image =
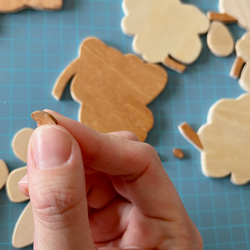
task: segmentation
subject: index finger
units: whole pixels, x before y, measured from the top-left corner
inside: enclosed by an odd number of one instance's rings
[[[115,187],[120,194],[129,200],[147,216],[163,219],[169,221],[173,221],[180,220],[180,214],[186,214],[185,209],[173,185],[163,167],[156,151],[149,145],[145,143],[123,139],[113,135],[99,133],[84,125],[78,122],[65,117],[53,111],[46,110],[56,118],[59,124],[68,130],[78,142],[82,151],[84,166],[107,174],[113,176]]]

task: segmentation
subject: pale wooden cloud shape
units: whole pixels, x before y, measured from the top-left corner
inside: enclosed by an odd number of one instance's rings
[[[219,0],[219,10],[221,13],[225,13],[237,19],[240,26],[248,30],[250,30],[250,1],[248,0]]]
[[[246,63],[243,68],[239,81],[239,83],[243,90],[250,92],[250,32],[243,34],[242,38],[237,41],[236,46],[236,52],[238,57],[242,58],[245,62]]]
[[[223,99],[215,103],[210,109],[208,114],[207,123],[199,129],[198,134],[204,149],[201,154],[202,170],[205,176],[218,178],[227,176],[231,174],[231,182],[238,185],[246,184],[250,179],[250,159],[249,155],[250,141],[250,111],[249,107],[250,103],[250,94],[245,94],[236,99]]]
[[[63,0],[0,0],[0,12],[3,13],[10,13],[17,12],[26,8],[31,8],[41,10],[56,10],[61,9],[63,4]]]
[[[209,22],[207,18],[199,9],[194,6],[186,4],[182,4],[179,0],[123,0],[123,8],[125,15],[121,25],[124,32],[129,35],[134,35],[133,44],[133,48],[136,53],[141,54],[144,59],[148,62],[155,63],[163,62],[166,57],[171,56],[175,59],[185,64],[189,64],[195,61],[198,57],[202,48],[202,44],[199,35],[207,32],[209,26]]]

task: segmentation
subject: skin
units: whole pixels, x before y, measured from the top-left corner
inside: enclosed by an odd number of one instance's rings
[[[28,173],[19,184],[19,188],[25,195],[29,194],[33,209],[35,228],[35,238],[34,249],[101,249],[106,250],[113,249],[162,249],[167,250],[191,249],[198,250],[203,248],[202,240],[199,232],[189,217],[178,194],[163,167],[157,153],[152,146],[138,141],[136,136],[128,132],[118,132],[107,134],[100,134],[81,124],[52,111],[47,110],[57,119],[59,124],[55,126],[47,125],[38,127],[33,134],[30,141],[28,153]]]

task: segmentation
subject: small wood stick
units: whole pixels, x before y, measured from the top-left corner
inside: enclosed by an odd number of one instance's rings
[[[226,23],[233,23],[237,22],[237,19],[225,13],[212,12],[208,12],[207,15],[208,19],[211,21],[218,21]]]
[[[236,57],[235,61],[234,62],[230,72],[230,76],[233,78],[237,78],[236,79],[240,77],[241,72],[245,64],[245,61],[240,57]]]
[[[36,111],[32,113],[31,116],[39,125],[43,125],[47,124],[56,125],[58,124],[57,120],[49,113],[44,111]]]
[[[172,150],[174,156],[179,159],[183,159],[184,158],[184,154],[182,150],[178,148],[174,148],[173,151]]]
[[[186,139],[192,144],[200,151],[203,151],[203,147],[198,135],[197,134],[188,124],[189,123],[184,122],[178,126],[178,128],[180,132],[183,136]]]
[[[180,73],[183,73],[185,71],[186,67],[186,66],[174,60],[169,57],[166,57],[164,61],[162,63],[169,68]]]

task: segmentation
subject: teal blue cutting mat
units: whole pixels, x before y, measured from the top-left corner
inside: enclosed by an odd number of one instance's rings
[[[121,7],[121,0],[64,0],[64,8],[58,12],[43,12],[31,10],[25,10],[17,14],[5,15],[0,15],[0,158],[6,161],[10,170],[26,165],[14,156],[11,147],[11,142],[14,134],[19,130],[25,127],[35,127],[35,123],[31,120],[30,115],[31,111],[47,108],[53,109],[73,119],[77,119],[78,105],[71,99],[68,88],[65,92],[62,101],[57,101],[51,96],[51,91],[56,80],[61,71],[77,56],[80,43],[88,36],[95,36],[124,53],[131,52],[131,45],[132,39],[121,32],[120,24],[123,14]],[[229,74],[235,55],[225,58],[218,58],[212,55],[207,48],[205,36],[202,36],[204,47],[198,61],[188,67],[184,75],[168,70],[169,82],[162,94],[149,106],[155,117],[155,124],[147,139],[157,150],[167,171],[178,191],[190,216],[201,232],[204,242],[204,249],[228,250],[232,249],[239,250],[250,249],[250,185],[242,186],[235,186],[231,183],[229,178],[217,179],[210,179],[203,176],[200,165],[200,154],[178,133],[177,126],[185,120],[196,129],[206,122],[207,113],[210,106],[221,98],[236,97],[243,93],[236,80],[230,79]],[[25,204],[14,204],[9,202],[4,188],[0,193],[0,250],[12,249],[11,242],[12,231],[16,221]],[[187,0],[182,3],[191,3],[196,5],[205,12],[209,10],[217,10],[217,0]],[[176,147],[182,148],[186,156],[185,160],[179,160],[173,157],[171,150]],[[245,32],[235,25],[228,25],[236,40]]]

